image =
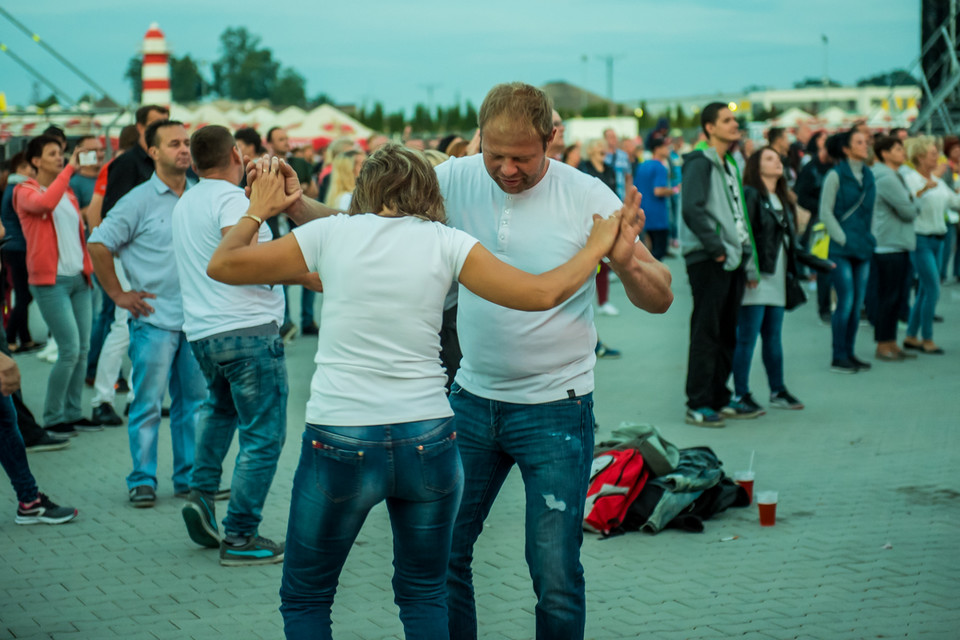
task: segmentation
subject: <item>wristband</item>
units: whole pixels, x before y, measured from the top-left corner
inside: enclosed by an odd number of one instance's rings
[[[262,225],[264,220],[259,217],[252,214],[247,213],[242,216],[242,218],[249,218],[257,222],[258,226],[258,227]]]

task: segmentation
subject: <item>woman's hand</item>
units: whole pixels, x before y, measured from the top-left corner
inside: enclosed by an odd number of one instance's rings
[[[288,178],[282,167],[287,165],[284,161],[276,157],[270,158],[265,157],[255,162],[257,177],[251,188],[250,199],[250,211],[264,220],[275,216],[284,211],[300,199],[300,193],[299,184],[295,193],[288,195],[286,191],[286,182]]]
[[[75,146],[72,154],[67,163],[76,171],[80,169],[79,155],[81,151],[79,144]]]

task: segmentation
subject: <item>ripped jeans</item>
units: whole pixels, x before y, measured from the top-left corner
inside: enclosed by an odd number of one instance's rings
[[[555,640],[582,640],[586,614],[584,577],[580,557],[583,513],[594,444],[594,422],[592,393],[545,404],[524,405],[488,400],[470,393],[454,383],[450,395],[465,478],[460,510],[454,528],[448,579],[448,607],[451,638],[471,640],[477,637],[477,620],[472,570],[473,548],[500,488],[514,464],[520,468],[525,490],[525,554],[537,599],[536,612],[536,638]],[[495,588],[495,584],[480,584],[482,592]],[[487,623],[495,622],[495,612],[489,612]]]

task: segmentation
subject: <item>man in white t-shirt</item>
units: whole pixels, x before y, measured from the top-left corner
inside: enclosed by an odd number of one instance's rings
[[[286,409],[288,386],[283,343],[278,330],[285,310],[282,286],[228,286],[207,277],[206,268],[223,235],[247,212],[249,202],[239,184],[243,171],[242,158],[231,133],[225,127],[207,126],[192,135],[190,145],[192,160],[201,181],[180,199],[173,213],[173,238],[183,303],[184,320],[183,329],[205,376],[209,393],[198,432],[190,495],[182,511],[191,539],[203,546],[220,549],[220,563],[229,566],[277,563],[283,560],[284,545],[257,535],[262,510],[286,435]],[[239,449],[231,487],[231,495],[221,537],[216,521],[212,496],[219,486],[223,460],[231,444],[234,431],[239,431]],[[259,230],[258,242],[267,242],[273,237],[265,224]]]
[[[460,288],[458,328],[463,360],[450,395],[465,473],[464,494],[454,534],[447,585],[451,638],[475,638],[477,631],[471,565],[474,542],[512,465],[519,465],[526,489],[526,554],[538,599],[536,610],[537,638],[583,638],[586,612],[583,573],[579,559],[584,505],[593,450],[594,426],[592,399],[596,337],[591,303],[595,295],[595,279],[590,279],[574,296],[556,308],[543,312],[518,312],[488,302]],[[493,87],[479,111],[483,155],[450,160],[436,167],[450,225],[470,233],[500,259],[527,272],[542,273],[566,261],[586,243],[593,214],[609,215],[623,205],[605,184],[566,165],[546,158],[546,150],[557,133],[548,96],[532,86],[515,83]],[[672,302],[669,273],[636,239],[644,223],[641,217],[623,221],[619,239],[608,257],[633,304],[652,313],[664,313]],[[628,189],[627,200],[638,200],[635,188]]]
[[[515,463],[521,468],[526,491],[526,553],[537,596],[537,637],[558,640],[583,638],[586,611],[583,572],[579,559],[584,504],[593,449],[592,393],[596,338],[591,302],[595,294],[595,279],[590,279],[576,294],[555,309],[543,312],[513,311],[485,301],[461,289],[458,317],[459,335],[464,357],[450,396],[465,475],[463,499],[455,528],[448,581],[448,603],[451,638],[477,638],[471,568],[473,544],[508,472]],[[517,83],[493,87],[479,112],[483,154],[450,160],[436,167],[449,224],[469,233],[504,262],[536,274],[566,263],[587,241],[594,213],[609,215],[624,205],[602,182],[545,156],[547,147],[556,135],[549,98],[533,86]],[[632,304],[651,313],[664,313],[673,301],[670,272],[636,239],[644,227],[642,215],[622,218],[620,234],[608,257]],[[303,197],[288,213],[298,225],[330,212]],[[287,195],[300,190],[292,171],[285,170]],[[634,187],[627,190],[627,202],[636,208],[640,196]],[[256,179],[253,167],[247,181]]]

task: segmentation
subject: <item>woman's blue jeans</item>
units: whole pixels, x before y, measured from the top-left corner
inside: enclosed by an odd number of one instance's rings
[[[331,639],[331,610],[340,572],[370,509],[385,499],[394,536],[394,567],[393,588],[406,638],[431,640],[448,638],[446,574],[453,527],[463,489],[463,474],[452,417],[397,424],[356,427],[334,427],[308,424],[303,437],[301,457],[294,479],[280,596],[287,639]]]
[[[860,319],[860,311],[862,307],[869,275],[870,261],[845,256],[829,256],[836,266],[831,273],[832,281],[837,297],[836,308],[832,316],[832,360],[848,359],[855,356],[854,347]]]
[[[785,310],[783,306],[745,305],[740,307],[737,331],[737,342],[733,362],[733,372],[736,397],[742,397],[749,393],[749,378],[754,351],[758,334],[762,337],[762,357],[767,376],[771,394],[785,390],[783,375],[782,327]]]
[[[936,307],[940,293],[938,259],[943,238],[939,236],[932,236],[916,235],[916,250],[910,254],[919,282],[917,293],[910,314],[906,336],[914,338],[918,336],[918,330],[923,340],[933,340],[933,324]]]
[[[90,285],[83,275],[57,276],[55,285],[31,286],[31,292],[58,347],[58,358],[49,374],[43,417],[44,426],[77,421],[81,418],[81,398],[89,348],[92,318]]]
[[[14,488],[19,502],[24,503],[31,502],[37,498],[38,492],[37,486],[28,464],[25,447],[17,422],[17,415],[12,398],[8,396],[0,396],[0,464],[8,476]]]

